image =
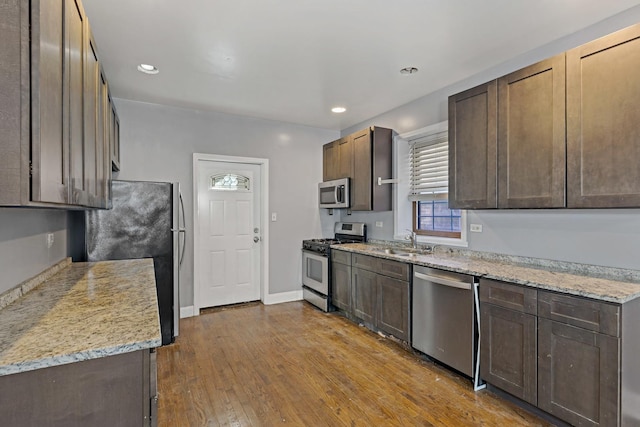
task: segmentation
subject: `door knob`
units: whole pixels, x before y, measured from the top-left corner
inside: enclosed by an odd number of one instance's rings
[[[253,241],[256,243],[260,241],[260,237],[258,236],[254,236]]]

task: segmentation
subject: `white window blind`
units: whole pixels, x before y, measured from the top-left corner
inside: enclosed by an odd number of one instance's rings
[[[409,199],[412,201],[421,201],[440,200],[447,199],[448,195],[448,131],[427,135],[408,142],[411,144],[410,155],[410,166],[411,174]]]

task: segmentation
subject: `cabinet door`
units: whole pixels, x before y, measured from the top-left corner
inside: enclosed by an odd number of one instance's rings
[[[93,201],[91,195],[95,193],[95,144],[84,144],[83,77],[84,23],[84,16],[80,5],[77,0],[65,0],[65,35],[66,41],[65,64],[65,81],[68,86],[65,90],[65,115],[62,121],[68,130],[67,134],[70,150],[70,167],[71,203],[75,205],[91,206]]]
[[[493,81],[449,97],[449,207],[453,209],[487,209],[497,208],[497,81]]]
[[[581,46],[567,52],[567,203],[569,208],[610,207],[640,207],[640,151],[639,147],[640,135],[640,80],[637,73],[640,68],[640,25],[636,25]]]
[[[559,418],[574,425],[587,426],[619,426],[620,346],[620,339],[542,318],[538,318],[538,407]]]
[[[407,282],[380,275],[377,275],[377,284],[378,302],[379,306],[377,322],[377,328],[390,334],[397,338],[408,342],[410,337],[409,328],[409,283]]]
[[[104,137],[100,134],[98,126],[100,91],[100,70],[95,43],[87,28],[87,37],[85,53],[84,88],[84,138],[86,171],[87,175],[85,179],[86,186],[89,190],[90,206],[97,207],[106,207],[104,185],[105,174],[104,161]]]
[[[323,145],[323,181],[328,181],[333,180],[338,178],[338,164],[339,152],[337,146],[337,141],[336,141]]]
[[[376,283],[376,274],[370,271],[353,268],[352,273],[352,307],[354,316],[373,326],[376,324],[377,297],[376,292],[377,288]]]
[[[565,206],[565,146],[565,54],[557,56],[522,69],[498,79],[498,208],[548,208]]]
[[[371,135],[370,129],[366,129],[352,135],[353,155],[354,159],[353,168],[353,175],[351,181],[351,210],[372,210],[372,158]]]
[[[353,160],[353,147],[351,138],[348,136],[337,141],[338,158],[337,159],[338,166],[337,167],[337,178],[346,178],[352,176]]]
[[[22,178],[28,175],[28,156],[22,156],[21,151],[28,152],[29,135],[28,126],[29,114],[26,110],[29,106],[28,102],[24,102],[22,87],[28,87],[29,71],[29,62],[23,60],[24,53],[29,51],[29,3],[15,0],[11,2],[4,2],[0,16],[0,54],[2,71],[0,77],[0,143],[0,205],[19,205],[29,197],[28,186],[28,180]]]
[[[69,203],[68,177],[69,173],[69,141],[67,135],[68,129],[63,128],[63,119],[68,113],[63,112],[63,100],[68,81],[63,73],[65,53],[64,10],[64,1],[32,1],[31,71],[31,125],[32,139],[31,156],[33,175],[32,179],[31,200],[35,202]]]
[[[387,128],[373,127],[372,130],[372,180],[370,183],[370,190],[372,195],[371,210],[376,211],[388,211],[392,210],[392,185],[387,184],[377,185],[378,178],[385,179],[389,179],[393,178],[392,165],[392,145],[393,131]]]
[[[112,124],[111,153],[112,171],[120,171],[120,127],[119,118],[115,109],[115,104],[112,104]]]
[[[332,263],[332,276],[331,280],[332,304],[336,307],[347,312],[351,312],[351,296],[352,288],[351,283],[352,277],[352,267],[348,265],[337,263]]]
[[[537,403],[536,316],[484,303],[481,306],[481,341],[480,345],[481,355],[481,377],[489,383],[533,405]]]
[[[110,208],[111,194],[111,174],[112,170],[109,121],[110,115],[110,110],[108,94],[108,84],[106,79],[102,70],[100,71],[97,112],[97,137],[103,141],[104,159],[104,180],[103,185],[105,197],[106,207]]]

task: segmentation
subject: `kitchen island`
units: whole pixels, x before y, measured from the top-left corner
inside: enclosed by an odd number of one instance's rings
[[[155,384],[156,372],[154,348],[161,345],[161,338],[153,263],[152,259],[71,263],[0,311],[0,416],[6,426],[38,425],[43,426],[113,426],[132,426],[151,425],[156,393]]]

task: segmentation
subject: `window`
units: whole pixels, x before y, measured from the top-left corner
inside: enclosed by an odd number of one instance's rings
[[[222,173],[221,174],[215,175],[210,178],[210,188],[213,190],[238,191],[250,191],[250,182],[249,178],[244,176],[234,174]]]
[[[461,210],[451,210],[448,206],[448,131],[434,133],[428,133],[417,138],[410,140],[410,170],[411,174],[409,199],[413,202],[413,214],[412,229],[417,233],[423,235],[457,238],[461,238]]]
[[[448,123],[444,121],[436,124],[399,135],[395,138],[394,149],[395,166],[394,175],[397,179],[397,183],[394,187],[394,240],[406,241],[409,230],[415,230],[418,235],[418,242],[426,244],[439,244],[467,247],[466,210],[449,210],[448,205]]]
[[[453,209],[449,209],[447,201],[433,201],[419,201],[413,202],[413,229],[418,234],[430,235],[434,236],[459,238],[461,234],[462,214],[461,210]]]

